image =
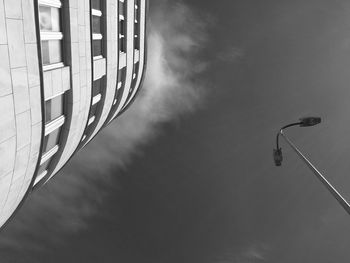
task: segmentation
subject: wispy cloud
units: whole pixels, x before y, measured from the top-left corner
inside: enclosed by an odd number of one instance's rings
[[[234,251],[228,250],[221,255],[215,262],[216,263],[250,263],[267,262],[267,255],[270,248],[268,245],[262,243],[260,244],[252,244],[247,246],[241,249],[236,248],[232,250]]]
[[[244,58],[245,54],[244,49],[235,46],[231,46],[218,53],[217,58],[220,61],[229,63],[236,62]]]
[[[201,20],[187,5],[180,3],[174,3],[170,1],[151,2],[148,42],[148,59],[147,72],[143,89],[133,106],[119,119],[95,138],[93,142],[75,157],[71,161],[60,174],[44,187],[32,195],[15,218],[2,233],[0,239],[0,253],[2,258],[10,258],[14,251],[18,253],[46,249],[63,239],[66,232],[78,231],[87,226],[87,219],[98,212],[109,189],[108,184],[111,176],[116,176],[109,171],[117,169],[126,169],[133,157],[142,151],[142,146],[151,142],[161,130],[161,124],[176,120],[184,114],[192,112],[202,105],[206,90],[206,85],[195,79],[208,68],[208,63],[197,58],[199,53],[206,40],[206,21]]]

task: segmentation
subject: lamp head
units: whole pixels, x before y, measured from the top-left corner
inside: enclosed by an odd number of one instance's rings
[[[273,154],[274,162],[276,166],[281,166],[281,164],[283,159],[282,152],[281,148],[276,148],[278,149],[273,149]]]
[[[300,122],[300,127],[307,127],[316,125],[320,123],[321,122],[321,118],[319,117],[304,117],[299,119],[301,123]]]

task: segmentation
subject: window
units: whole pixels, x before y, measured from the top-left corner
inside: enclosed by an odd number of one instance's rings
[[[90,118],[88,124],[88,126],[85,131],[86,136],[89,138],[93,133],[96,125],[94,124],[96,124],[95,120],[95,116],[94,116]]]
[[[63,115],[64,113],[64,102],[63,95],[60,95],[45,102],[45,122],[47,123]]]
[[[64,115],[64,94],[62,94],[50,99],[45,102],[45,136],[43,142],[42,153],[43,153],[41,161],[44,162],[39,169],[38,175],[40,175],[46,171],[48,171],[48,167],[53,155],[55,155],[58,150],[58,146],[60,141],[61,130],[65,120]],[[35,183],[39,182],[42,178],[38,179],[39,180]]]
[[[126,31],[126,24],[124,19],[121,19],[119,22],[119,50],[122,52],[126,52],[126,37],[125,39]]]
[[[94,105],[100,101],[102,97],[101,94],[99,94],[93,97],[91,105]]]
[[[126,41],[124,36],[120,36],[119,39],[119,46],[120,52],[124,52],[125,54],[126,50]]]
[[[126,0],[124,1],[119,1],[119,8],[118,13],[119,11],[118,19],[119,19],[118,23],[119,37],[119,48],[120,52],[126,52],[126,13],[127,15],[126,8]]]
[[[126,69],[125,67],[121,69],[118,71],[118,79],[117,77],[118,81],[116,82],[120,83],[118,82],[123,82],[125,81],[126,73]]]
[[[94,123],[94,122],[96,118],[95,116],[92,116],[89,118],[88,125],[89,126]],[[89,132],[87,133],[91,134],[93,132],[93,127],[91,130],[91,133]]]
[[[38,173],[36,174],[41,175],[44,171],[48,170],[48,168],[50,164],[51,159],[48,160],[42,164],[41,165],[39,168]]]
[[[123,18],[121,21],[120,19],[119,26],[120,34],[124,36],[125,36],[126,32],[125,21]]]
[[[92,21],[93,31],[91,32],[96,33],[102,33],[101,26],[101,17],[99,16],[92,16]]]
[[[91,1],[92,9],[98,10],[101,10],[101,1],[99,0],[93,0]]]
[[[41,51],[43,67],[44,71],[52,70],[64,66],[63,62],[64,58],[62,24],[61,26],[62,18],[62,0],[38,0],[39,19],[39,23],[41,46]],[[35,185],[42,180],[49,171],[49,168],[54,169],[51,166],[54,155],[58,152],[61,134],[65,120],[64,111],[64,93],[59,94],[55,93],[53,98],[45,101],[45,136],[43,140],[42,151],[41,164],[38,171],[38,176],[35,182]]]
[[[134,64],[133,71],[133,79],[136,79],[137,73],[138,75],[139,66],[139,62],[138,62]]]
[[[98,104],[94,104],[96,105],[91,106],[89,114],[89,117],[95,116],[96,115],[97,107],[98,109]]]
[[[53,1],[47,1],[39,0],[39,23],[40,27],[41,47],[43,65],[45,71],[45,67],[54,64],[58,64],[63,62],[62,45],[63,35],[61,31],[61,1],[57,0]]]
[[[119,14],[125,16],[126,14],[125,8],[126,4],[127,3],[123,3],[126,1],[123,1],[119,0],[118,8],[119,10]]]
[[[55,146],[59,144],[59,139],[61,131],[61,128],[58,128],[46,136],[45,136],[43,144],[43,153],[45,153],[52,149]]]
[[[102,78],[99,79],[94,81],[93,84],[93,93],[92,95],[93,97],[96,96],[96,95],[101,93],[102,80],[103,82]]]
[[[92,52],[93,56],[92,67],[93,71],[95,65],[94,60],[103,59],[105,51],[104,49],[106,44],[104,35],[105,29],[105,10],[104,6],[106,1],[100,0],[91,0],[91,9],[92,37],[91,35],[92,43]],[[102,112],[102,103],[100,103],[104,98],[106,85],[104,76],[105,74],[101,78],[96,80],[95,80],[93,76],[93,81],[91,93],[92,98],[90,107],[89,112],[89,118],[85,127],[84,134],[82,138],[79,147],[80,149],[90,137],[93,133],[98,123],[100,116]]]
[[[125,81],[126,75],[126,69],[125,67],[123,68],[118,71],[117,80],[117,85],[116,89],[117,88],[115,96],[115,98],[116,100],[119,95],[121,88],[122,88]]]
[[[139,63],[138,62],[134,64],[133,71],[133,75],[131,84],[128,97],[127,96],[127,101],[129,100],[136,86],[137,80],[137,76],[139,67]]]
[[[102,41],[100,40],[93,40],[93,55],[94,57],[98,56],[102,56]]]
[[[44,40],[43,42],[42,40],[42,58],[44,67],[46,65],[48,65],[58,63],[63,61],[61,47],[61,41],[59,40],[52,40],[48,41]]]
[[[89,117],[84,131],[84,135],[81,141],[80,147],[82,146],[93,133],[95,129],[99,119],[102,112],[102,108],[103,104],[100,103],[104,95],[105,76],[93,82],[92,91],[92,99],[89,112]]]
[[[113,105],[117,105],[116,104],[118,100],[118,98],[121,92],[121,88],[123,87],[123,84],[125,80],[126,74],[126,69],[125,67],[123,68],[118,71],[117,81],[117,85],[116,90],[115,97]]]
[[[93,44],[92,42],[93,56],[95,57],[99,56],[103,56],[103,21],[102,4],[101,0],[94,0],[91,2],[92,6],[91,14],[92,26],[92,36]]]
[[[40,30],[45,31],[55,31],[57,32],[61,31],[60,22],[60,9],[55,7],[45,6],[39,6],[40,20]]]
[[[139,49],[139,36],[140,26],[139,22],[140,18],[140,7],[139,9],[140,4],[138,0],[136,0],[135,3],[135,12],[134,29],[134,49]]]
[[[50,122],[45,124],[45,136],[43,142],[42,150],[41,165],[38,172],[38,176],[36,181],[35,184],[42,180],[49,170],[49,167],[51,163],[51,160],[55,157],[53,157],[57,152],[59,148],[60,136],[61,136],[62,126],[64,123],[64,116],[62,115]]]
[[[140,42],[137,34],[136,36],[135,34],[134,39],[134,49],[139,49],[140,47]]]
[[[118,101],[120,100],[120,96],[122,93],[122,88],[124,84],[126,75],[126,66],[118,71],[117,78],[116,89],[112,107],[107,118],[107,122],[109,122],[112,118],[114,115],[114,114],[118,107]]]

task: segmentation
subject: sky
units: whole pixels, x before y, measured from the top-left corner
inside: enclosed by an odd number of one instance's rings
[[[350,2],[346,0],[264,0],[228,0],[214,1],[192,0],[150,0],[147,73],[143,89],[139,97],[125,114],[102,132],[86,147],[49,183],[31,195],[16,216],[0,234],[0,262],[29,262],[218,263],[289,262],[349,262],[350,222],[346,213],[283,141],[284,164],[278,168],[273,165],[272,154],[276,133],[282,125],[295,121],[302,116],[317,115],[322,117],[322,124],[309,128],[290,128],[288,135],[349,201],[350,199],[349,157],[350,151],[349,131],[350,93]]]

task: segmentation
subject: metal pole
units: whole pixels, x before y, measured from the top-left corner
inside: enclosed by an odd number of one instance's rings
[[[323,184],[335,198],[346,211],[350,216],[350,206],[349,204],[342,196],[328,181],[317,169],[301,152],[289,139],[283,132],[282,128],[280,131],[281,136],[285,139],[285,140],[297,154],[307,165],[312,171],[316,176]]]

